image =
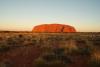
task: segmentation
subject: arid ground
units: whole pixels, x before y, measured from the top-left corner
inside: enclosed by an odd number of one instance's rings
[[[86,32],[68,33],[41,33],[23,32],[17,32],[1,31],[0,34],[0,67],[100,67],[100,33],[98,32]]]

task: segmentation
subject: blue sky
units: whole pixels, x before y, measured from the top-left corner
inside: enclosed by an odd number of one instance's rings
[[[78,30],[76,31],[83,32],[100,32],[100,28],[99,30],[100,24],[100,0],[0,0],[0,30],[26,30],[31,31],[33,27],[33,26],[41,24],[45,24],[45,23],[49,24],[52,23],[56,23],[65,24],[73,26]]]

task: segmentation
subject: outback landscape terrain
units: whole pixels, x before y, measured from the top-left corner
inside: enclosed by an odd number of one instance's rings
[[[13,32],[5,31],[1,31],[0,34],[0,67],[100,67],[100,33],[98,32],[82,32],[64,33],[36,33],[30,32],[24,31],[26,32],[11,31]]]
[[[100,67],[100,0],[0,0],[0,67]]]

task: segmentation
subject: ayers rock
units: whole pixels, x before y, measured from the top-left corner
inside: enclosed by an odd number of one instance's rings
[[[41,24],[43,25],[38,25],[33,28],[32,32],[41,33],[62,33],[65,32],[63,33],[68,32],[76,32],[75,28],[69,25],[61,24]]]

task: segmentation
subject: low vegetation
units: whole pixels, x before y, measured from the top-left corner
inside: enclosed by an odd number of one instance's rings
[[[100,49],[100,33],[67,33],[50,33],[52,34],[46,33],[34,33],[34,34],[30,32],[26,33],[22,33],[10,32],[12,33],[6,32],[2,32],[4,33],[0,33],[0,67],[7,67],[5,66],[6,64],[2,62],[5,60],[12,61],[12,66],[9,67],[100,67],[100,59],[99,55]],[[95,55],[96,52],[98,56],[96,57],[95,57],[94,53]]]

